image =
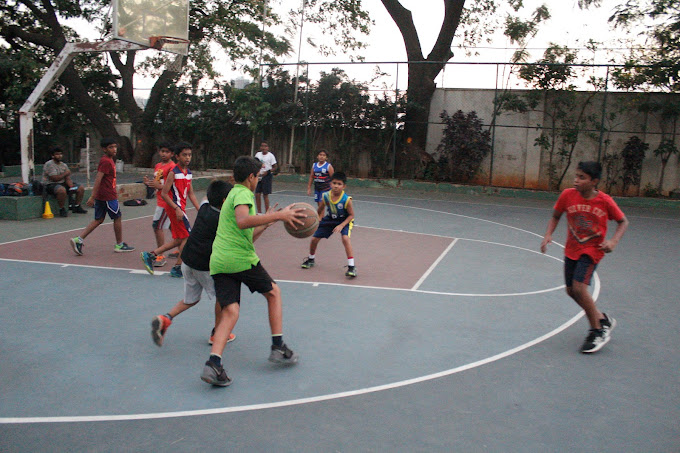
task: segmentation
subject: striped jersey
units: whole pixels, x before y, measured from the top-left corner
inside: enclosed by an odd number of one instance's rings
[[[185,174],[179,166],[176,166],[171,170],[174,174],[174,182],[169,194],[175,204],[181,207],[182,211],[185,211],[187,200],[188,191],[191,186],[192,178],[192,172],[187,168]]]
[[[331,177],[329,174],[329,168],[331,164],[329,162],[325,162],[321,165],[317,162],[315,162],[312,169],[315,191],[320,192],[326,191],[330,189],[330,181]]]
[[[327,213],[325,218],[336,220],[343,220],[349,216],[346,206],[348,202],[352,197],[348,195],[343,191],[339,198],[335,201],[333,201],[331,195],[332,195],[330,191],[323,193],[323,200],[325,204],[327,209]]]
[[[154,174],[154,180],[164,184],[166,178],[169,173],[176,165],[171,159],[170,161],[166,163],[160,162],[155,165]],[[157,206],[164,208],[167,206],[161,195],[162,189],[157,189]]]

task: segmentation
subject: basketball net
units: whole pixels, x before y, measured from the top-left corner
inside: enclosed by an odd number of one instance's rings
[[[184,45],[188,47],[189,41],[185,39],[167,36],[151,36],[149,39],[149,46],[154,49],[158,50],[162,50],[165,45]],[[170,56],[165,58],[166,63],[165,66],[168,71],[177,73],[181,73],[184,63],[184,55],[178,53],[173,60]]]

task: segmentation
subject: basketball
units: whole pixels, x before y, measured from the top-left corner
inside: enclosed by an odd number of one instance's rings
[[[314,234],[318,226],[319,222],[317,210],[309,204],[305,203],[295,203],[292,207],[293,210],[300,209],[305,209],[304,214],[308,217],[301,219],[305,223],[302,225],[297,225],[297,229],[292,228],[288,223],[284,223],[286,231],[292,236],[296,238],[306,238]]]

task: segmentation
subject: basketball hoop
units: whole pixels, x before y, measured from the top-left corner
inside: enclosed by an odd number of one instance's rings
[[[172,60],[167,56],[166,61],[165,67],[168,71],[177,73],[181,73],[184,65],[184,56],[179,54],[175,56],[174,60]]]
[[[168,36],[150,36],[149,39],[149,47],[153,48],[157,50],[161,50],[166,44],[171,45],[184,45],[188,48],[189,40],[181,38],[174,37]]]

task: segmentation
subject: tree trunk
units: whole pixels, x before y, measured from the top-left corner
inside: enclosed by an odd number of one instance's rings
[[[118,142],[120,151],[120,155],[124,160],[129,161],[132,154],[131,144],[127,137],[121,137],[115,128],[114,123],[106,114],[100,106],[89,94],[86,88],[83,84],[72,62],[66,69],[60,77],[60,80],[69,91],[70,96],[80,108],[82,112],[88,119],[99,133],[104,137],[115,138]]]
[[[434,81],[448,60],[453,57],[451,46],[452,41],[459,24],[465,0],[444,0],[445,12],[441,28],[436,42],[428,57],[424,59],[417,31],[413,22],[411,11],[403,7],[398,0],[381,0],[384,6],[399,29],[404,41],[408,62],[408,72],[409,76],[407,96],[405,132],[408,146],[402,146],[404,161],[396,163],[398,172],[401,176],[406,176],[412,161],[417,161],[417,154],[424,150],[426,146],[428,124],[431,100],[436,87]]]
[[[177,74],[167,70],[164,71],[154,84],[150,93],[145,109],[140,108],[134,97],[134,90],[133,79],[135,72],[135,61],[136,51],[128,51],[126,57],[126,62],[122,62],[118,54],[111,53],[112,61],[121,75],[122,84],[119,93],[120,103],[130,119],[136,142],[134,148],[133,164],[139,167],[150,167],[155,149],[156,142],[154,128],[155,122],[163,97],[166,93],[169,85],[173,83]]]

